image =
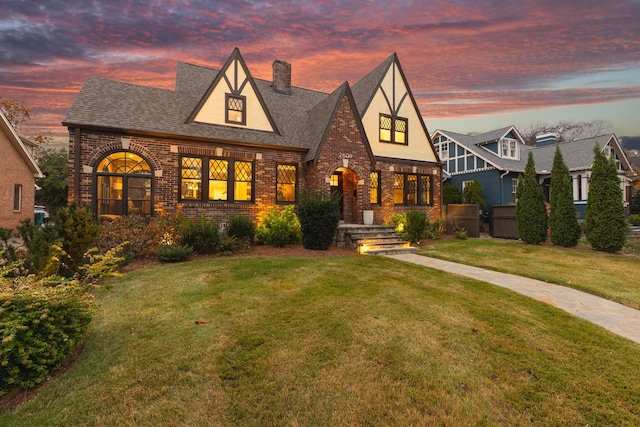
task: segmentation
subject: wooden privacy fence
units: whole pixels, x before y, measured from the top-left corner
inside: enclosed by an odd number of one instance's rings
[[[453,233],[458,228],[465,228],[468,237],[480,237],[480,220],[479,213],[480,205],[476,204],[450,204],[446,206],[446,225],[448,233]]]
[[[500,205],[491,207],[491,235],[497,238],[516,239],[520,239],[516,217],[516,205]]]

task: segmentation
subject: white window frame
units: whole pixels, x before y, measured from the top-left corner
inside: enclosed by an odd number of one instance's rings
[[[516,139],[508,138],[502,138],[500,141],[500,156],[503,158],[514,159],[518,159],[518,145]]]

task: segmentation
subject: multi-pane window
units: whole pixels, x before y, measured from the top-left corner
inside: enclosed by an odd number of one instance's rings
[[[295,165],[278,164],[277,169],[277,202],[282,203],[291,203],[295,202],[296,194],[297,168]]]
[[[396,173],[394,176],[394,203],[398,205],[431,205],[432,203],[431,175],[406,174]]]
[[[370,204],[381,204],[381,188],[380,171],[374,171],[370,173]]]
[[[389,142],[401,144],[407,144],[408,120],[405,118],[401,118],[383,114],[380,114],[379,121],[379,139],[383,142]]]
[[[253,166],[253,162],[240,161],[236,161],[234,165],[234,201],[251,201],[252,199]]]
[[[507,138],[503,138],[501,141],[501,152],[503,158],[508,158],[517,159],[517,142],[515,139]]]
[[[515,202],[517,201],[516,194],[517,194],[518,180],[517,178],[512,178],[512,191],[513,201]]]
[[[15,211],[19,211],[21,210],[22,200],[22,185],[20,184],[15,184],[14,187],[14,191],[13,210]]]
[[[231,123],[242,124],[246,124],[246,98],[242,96],[226,94],[226,122]]]
[[[449,158],[449,143],[447,137],[443,136],[439,136],[435,138],[434,143],[436,146],[441,160],[445,160]]]
[[[209,159],[209,182],[208,199],[215,201],[224,201],[228,200],[228,192],[227,190],[228,186],[229,168],[227,160],[215,159]]]
[[[184,156],[181,160],[181,200],[206,201],[253,201],[253,162],[242,161],[230,159],[222,159],[202,157],[190,157]],[[208,178],[203,180],[203,176]]]

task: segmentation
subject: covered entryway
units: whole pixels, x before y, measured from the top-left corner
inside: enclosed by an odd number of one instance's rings
[[[352,224],[356,224],[361,216],[358,211],[358,197],[363,195],[358,195],[358,177],[354,171],[348,168],[340,167],[331,175],[330,185],[332,194],[338,193],[341,194],[340,209],[344,223]]]

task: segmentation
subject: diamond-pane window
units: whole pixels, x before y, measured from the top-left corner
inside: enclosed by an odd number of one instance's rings
[[[380,204],[380,181],[379,176],[381,172],[375,171],[370,173],[370,204]]]
[[[253,163],[249,162],[236,161],[235,164],[234,174],[235,178],[234,183],[234,201],[248,201],[252,200]]]
[[[227,122],[241,124],[245,124],[245,97],[227,94],[226,98],[227,102],[226,108]]]
[[[182,178],[191,179],[201,179],[202,160],[198,158],[182,157]]]
[[[295,202],[295,195],[296,183],[297,169],[295,165],[278,165],[277,170],[277,202]]]
[[[380,115],[380,141],[391,142],[392,117],[384,115]]]
[[[209,159],[209,200],[225,201],[228,200],[228,161],[216,159]]]
[[[394,174],[394,204],[404,204],[404,174]]]

